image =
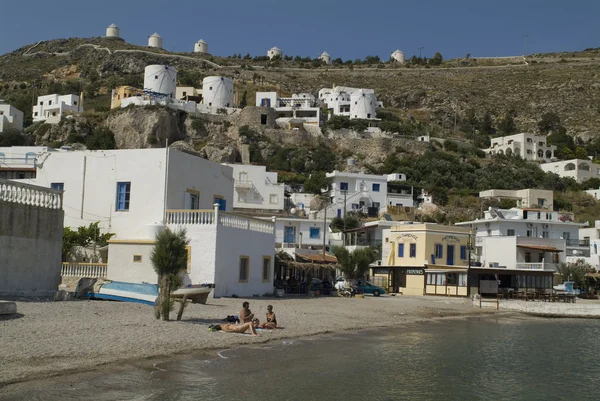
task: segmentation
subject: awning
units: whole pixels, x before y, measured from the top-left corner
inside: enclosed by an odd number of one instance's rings
[[[304,261],[315,263],[337,263],[338,261],[336,257],[332,255],[325,253],[325,256],[321,253],[317,254],[302,254],[296,253],[296,258],[301,260]]]
[[[517,247],[522,248],[530,249],[539,250],[547,252],[563,252],[563,250],[561,250],[555,247],[542,245],[536,245],[518,244]]]

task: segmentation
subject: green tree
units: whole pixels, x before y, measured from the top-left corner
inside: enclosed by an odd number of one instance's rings
[[[8,129],[0,133],[0,146],[4,147],[17,146],[24,146],[27,141],[27,137],[21,134],[18,130],[12,129]]]
[[[186,269],[188,260],[187,247],[189,243],[185,229],[174,232],[167,228],[157,234],[156,238],[156,242],[151,254],[151,261],[155,271],[158,275],[160,292],[156,312],[157,319],[168,321],[170,312],[173,308],[173,302],[171,298],[171,292],[177,288],[181,283],[179,274]]]
[[[436,52],[433,57],[434,58],[430,59],[430,63],[433,65],[441,65],[443,60],[443,57],[441,53],[440,52]]]
[[[243,109],[244,108],[247,106],[247,90],[244,90],[239,106],[239,107]]]
[[[71,252],[73,247],[77,246],[84,247],[88,247],[93,244],[99,247],[103,247],[107,245],[110,238],[116,234],[110,233],[106,233],[102,234],[99,226],[99,222],[94,222],[87,226],[81,226],[74,230],[69,227],[64,227],[63,232],[62,255],[63,261],[66,261]]]
[[[319,171],[311,174],[306,180],[304,184],[304,191],[310,193],[317,195],[321,194],[323,189],[328,189],[330,181],[326,176],[325,172]]]
[[[348,279],[356,280],[361,279],[368,273],[370,264],[374,262],[377,258],[377,252],[372,248],[366,248],[358,249],[350,253],[345,247],[334,247],[333,252],[337,259],[340,266],[342,274]]]
[[[486,111],[483,116],[479,130],[480,130],[480,133],[487,134],[493,134],[495,131],[493,127],[493,123],[492,118],[489,112],[487,111]]]
[[[115,138],[113,132],[109,129],[105,127],[98,127],[94,129],[93,133],[85,138],[85,144],[88,149],[93,150],[97,150],[116,149],[116,143]]]
[[[575,158],[578,159],[588,159],[588,155],[585,148],[583,147],[577,146],[575,152]]]
[[[498,129],[504,134],[504,136],[510,135],[516,132],[517,130],[516,124],[514,120],[513,114],[509,111],[501,120],[498,125]]]
[[[584,286],[585,276],[588,273],[593,273],[595,270],[587,263],[583,259],[579,259],[575,262],[569,263],[560,263],[558,266],[558,271],[563,281],[573,281],[575,288]]]
[[[330,227],[333,232],[339,232],[344,230],[344,228],[347,230],[354,229],[360,227],[360,222],[358,218],[354,216],[346,216],[345,218],[341,217],[334,217],[330,223]]]
[[[565,130],[561,123],[560,117],[555,113],[553,112],[543,113],[541,120],[537,123],[540,133],[547,134],[551,132],[559,132]]]

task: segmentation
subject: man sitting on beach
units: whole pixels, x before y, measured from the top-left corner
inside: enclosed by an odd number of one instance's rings
[[[247,301],[243,303],[243,308],[240,312],[239,317],[240,323],[252,323],[254,316],[250,310],[249,307],[249,301],[248,303]]]

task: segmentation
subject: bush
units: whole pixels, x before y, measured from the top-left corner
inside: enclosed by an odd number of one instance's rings
[[[10,129],[0,133],[0,146],[4,147],[17,146],[24,146],[27,141],[27,137],[16,130]]]
[[[85,144],[88,149],[93,150],[99,150],[116,149],[116,143],[113,132],[109,129],[105,127],[97,127],[92,134],[87,136],[85,139]]]

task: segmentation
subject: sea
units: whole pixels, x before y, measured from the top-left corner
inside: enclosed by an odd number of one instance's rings
[[[160,361],[145,361],[85,375],[46,381],[4,396],[0,400],[88,400],[92,401],[117,400],[389,400],[600,400],[600,320],[552,319],[517,317],[485,317],[412,324],[401,328],[358,331],[300,339],[276,340],[268,343],[188,355]]]

